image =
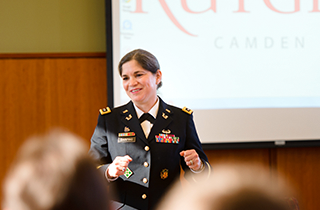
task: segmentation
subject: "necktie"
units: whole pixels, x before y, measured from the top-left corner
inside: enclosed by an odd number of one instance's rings
[[[155,119],[152,115],[148,113],[144,113],[139,119],[140,124],[146,120],[147,120],[151,123],[154,124],[155,120]]]
[[[143,130],[146,137],[147,138],[148,138],[149,134],[153,124],[154,124],[155,120],[153,116],[152,115],[148,113],[144,113],[139,119],[140,124]]]

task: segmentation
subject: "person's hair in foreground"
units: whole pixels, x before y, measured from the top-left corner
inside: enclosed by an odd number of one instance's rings
[[[245,165],[221,165],[213,167],[213,172],[211,177],[200,182],[182,187],[174,186],[165,197],[157,209],[160,210],[174,210],[178,209],[191,210],[197,209],[198,210],[280,210],[299,209],[291,207],[286,198],[292,196],[292,192],[288,185],[279,177],[275,178],[273,173],[271,178],[271,172],[259,166]]]
[[[102,176],[96,169],[91,159],[87,154],[88,148],[83,140],[72,134],[65,131],[58,130],[54,130],[42,136],[35,136],[27,140],[20,149],[14,162],[6,177],[4,184],[4,190],[3,209],[10,210],[68,210],[72,209],[85,210],[109,209],[109,207],[106,183]]]

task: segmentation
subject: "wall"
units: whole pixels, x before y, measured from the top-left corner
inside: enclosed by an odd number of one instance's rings
[[[0,1],[0,123],[0,201],[2,196],[2,182],[6,172],[16,154],[17,150],[24,140],[31,135],[42,132],[53,127],[61,127],[75,133],[89,141],[95,126],[98,114],[98,109],[107,105],[106,74],[106,66],[105,53],[106,49],[104,0],[21,0],[17,1]]]
[[[12,0],[14,1],[5,0],[0,2],[0,53],[35,53],[54,52],[58,53],[65,52],[105,52],[106,47],[105,30],[105,25],[104,0]]]
[[[320,166],[319,162],[320,158],[320,147],[301,147],[299,148],[282,148],[250,149],[236,149],[214,150],[207,150],[205,151],[214,169],[215,164],[224,163],[249,163],[261,165],[270,169],[270,176],[272,176],[271,171],[272,171],[285,177],[297,192],[300,209],[309,210],[320,209],[320,203],[318,198],[320,195],[319,189],[320,185],[319,172],[320,174]]]
[[[107,105],[106,74],[106,60],[103,53],[101,56],[93,54],[93,57],[83,57],[79,54],[70,58],[68,55],[60,54],[60,57],[52,58],[38,58],[0,59],[0,67],[1,71],[0,84],[0,135],[0,174],[1,188],[3,179],[16,154],[19,147],[25,139],[32,135],[43,132],[51,128],[58,127],[66,129],[78,135],[83,138],[89,143],[96,124],[99,110]]]

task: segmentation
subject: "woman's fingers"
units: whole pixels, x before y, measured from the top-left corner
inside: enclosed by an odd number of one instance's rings
[[[132,161],[132,158],[130,156],[126,155],[127,156],[117,156],[111,164],[109,165],[108,170],[108,175],[111,177],[117,177],[124,174],[126,169],[131,161]]]
[[[185,160],[186,164],[190,169],[195,170],[195,171],[200,169],[201,167],[201,161],[197,153],[194,149],[190,149],[192,150],[187,150],[180,152],[180,155],[184,157],[184,162]]]

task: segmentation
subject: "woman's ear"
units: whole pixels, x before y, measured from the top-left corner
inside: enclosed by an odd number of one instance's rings
[[[156,82],[157,86],[161,81],[162,79],[162,73],[159,68],[156,73]]]

